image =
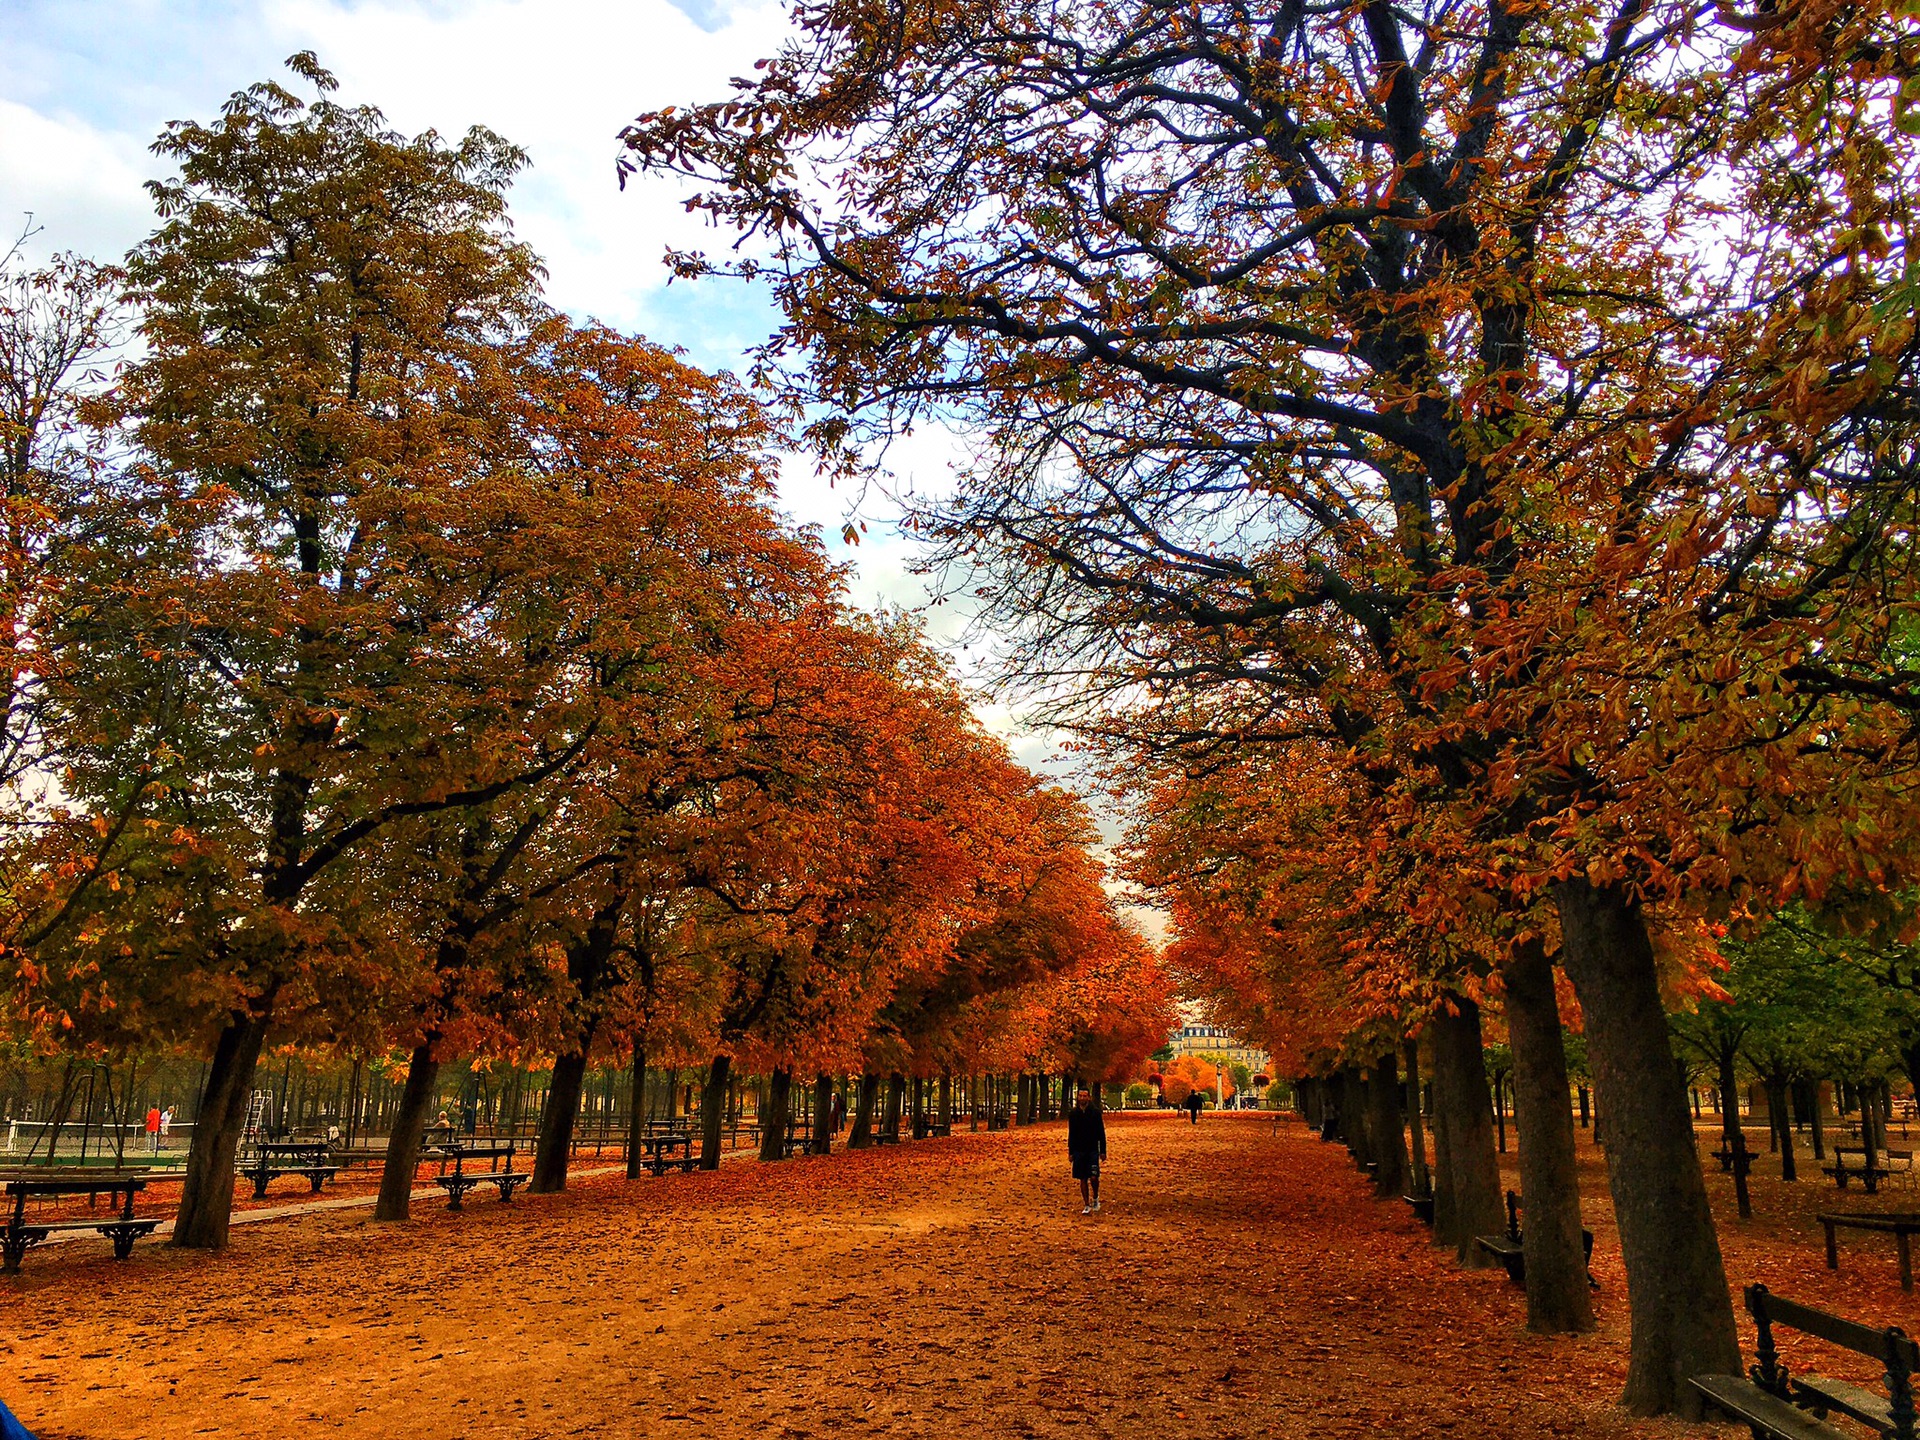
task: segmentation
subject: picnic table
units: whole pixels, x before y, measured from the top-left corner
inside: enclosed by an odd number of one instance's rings
[[[91,1229],[112,1239],[116,1259],[126,1260],[136,1239],[151,1232],[159,1222],[158,1217],[135,1217],[132,1212],[135,1198],[147,1183],[145,1177],[124,1172],[53,1178],[11,1178],[0,1189],[14,1201],[6,1226],[0,1233],[0,1273],[17,1273],[26,1250],[57,1231]],[[118,1205],[118,1214],[108,1220],[28,1221],[26,1210],[28,1199],[87,1195],[90,1204],[102,1193],[125,1200]]]
[[[678,1166],[684,1174],[691,1172],[698,1158],[693,1154],[691,1131],[682,1129],[656,1133],[642,1137],[641,1144],[648,1157],[644,1165],[657,1177],[663,1175],[670,1166]],[[668,1153],[676,1150],[681,1153],[675,1155]]]
[[[330,1143],[324,1139],[255,1141],[253,1158],[240,1168],[240,1174],[253,1181],[255,1199],[265,1199],[270,1180],[286,1174],[300,1174],[307,1178],[314,1193],[318,1193],[324,1182],[333,1178],[339,1167],[333,1160]]]
[[[1843,1228],[1890,1233],[1895,1239],[1902,1289],[1908,1292],[1913,1291],[1913,1281],[1910,1240],[1913,1235],[1920,1232],[1920,1212],[1859,1213],[1833,1212],[1816,1215],[1824,1230],[1827,1269],[1838,1271],[1837,1230]]]
[[[442,1168],[434,1181],[448,1194],[448,1209],[461,1211],[464,1194],[481,1184],[495,1184],[502,1202],[509,1202],[515,1189],[530,1178],[527,1173],[514,1171],[513,1164],[518,1149],[513,1145],[475,1145],[455,1142],[436,1147]],[[470,1172],[464,1168],[467,1161],[483,1160],[489,1161],[488,1171]],[[446,1172],[446,1162],[450,1157],[453,1162],[452,1174]],[[501,1160],[505,1160],[505,1169],[500,1168]]]

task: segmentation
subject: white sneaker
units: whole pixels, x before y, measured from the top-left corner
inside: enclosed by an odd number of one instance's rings
[[[1096,1213],[1100,1211],[1101,1207],[1100,1202],[1094,1201],[1091,1207],[1091,1211]]]
[[[1091,1213],[1094,1207],[1089,1205],[1090,1206],[1083,1206],[1081,1213],[1083,1216]]]

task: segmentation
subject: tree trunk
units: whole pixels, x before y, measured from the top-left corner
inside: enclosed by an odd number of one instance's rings
[[[1781,1179],[1787,1182],[1797,1182],[1797,1170],[1790,1114],[1788,1110],[1788,1081],[1785,1075],[1777,1073],[1768,1078],[1766,1084],[1769,1102],[1769,1117],[1775,1145],[1781,1158]]]
[[[1592,1330],[1595,1324],[1587,1279],[1575,1146],[1564,1042],[1551,962],[1538,940],[1518,947],[1504,971],[1507,1017],[1513,1061],[1513,1095],[1519,1146],[1518,1164],[1524,1207],[1523,1237],[1529,1329],[1537,1333],[1572,1333]]]
[[[1368,1127],[1371,1153],[1375,1166],[1373,1181],[1376,1198],[1398,1197],[1405,1189],[1407,1159],[1399,1096],[1399,1084],[1396,1052],[1390,1048],[1378,1058],[1368,1085],[1369,1113]]]
[[[583,1040],[582,1049],[557,1056],[540,1118],[533,1171],[527,1187],[530,1194],[559,1192],[565,1190],[572,1142],[587,1070],[587,1056]]]
[[[1367,1132],[1364,1072],[1358,1066],[1349,1064],[1341,1071],[1342,1127],[1348,1150],[1355,1164],[1364,1170],[1372,1157],[1370,1138]]]
[[[896,1072],[889,1078],[884,1115],[884,1128],[891,1141],[897,1143],[900,1137],[902,1107],[906,1086],[905,1077]]]
[[[1631,1328],[1629,1373],[1621,1404],[1634,1414],[1680,1413],[1698,1419],[1701,1400],[1687,1383],[1693,1375],[1742,1373],[1729,1289],[1659,992],[1656,964],[1642,915],[1623,895],[1575,877],[1554,887],[1564,940],[1562,961],[1583,1009],[1598,1101],[1607,1125],[1609,1176],[1628,1282]]]
[[[857,1150],[870,1147],[873,1142],[873,1118],[880,1082],[879,1074],[865,1071],[861,1076],[854,1109],[848,1148]]]
[[[1457,1261],[1465,1268],[1483,1268],[1497,1262],[1473,1243],[1477,1236],[1503,1233],[1507,1224],[1494,1141],[1491,1097],[1486,1074],[1480,1008],[1470,998],[1454,996],[1454,1013],[1438,1012],[1433,1021],[1435,1060],[1435,1110],[1444,1123],[1451,1183],[1451,1234],[1444,1238],[1454,1245]]]
[[[938,1123],[941,1128],[950,1130],[952,1122],[952,1079],[950,1073],[943,1072],[939,1078],[938,1101]]]
[[[1824,1134],[1824,1120],[1820,1079],[1808,1081],[1809,1099],[1809,1126],[1811,1146],[1817,1164],[1824,1164],[1826,1153]]]
[[[762,1129],[759,1160],[763,1162],[777,1162],[786,1159],[785,1139],[789,1118],[791,1091],[791,1071],[777,1067],[770,1076],[766,1093],[766,1105],[760,1116]]]
[[[1738,1216],[1743,1219],[1751,1219],[1752,1213],[1748,1181],[1749,1165],[1743,1130],[1739,1114],[1735,1071],[1737,1052],[1733,1044],[1722,1042],[1717,1058],[1723,1131],[1723,1146],[1730,1159],[1730,1167],[1734,1176]]]
[[[267,1028],[266,1018],[244,1013],[231,1014],[216,1043],[196,1115],[181,1199],[171,1243],[182,1248],[223,1249],[227,1241],[235,1181],[235,1157],[248,1112],[252,1083]]]
[[[723,1053],[714,1057],[702,1092],[701,1115],[701,1149],[698,1168],[709,1171],[718,1170],[721,1154],[721,1133],[728,1106],[731,1069],[731,1056]]]
[[[1410,1038],[1402,1044],[1406,1073],[1406,1100],[1410,1145],[1411,1175],[1410,1193],[1416,1196],[1431,1195],[1431,1179],[1427,1164],[1421,1100],[1418,1041]]]
[[[1430,1092],[1434,1153],[1432,1176],[1434,1221],[1430,1236],[1431,1243],[1438,1247],[1453,1248],[1457,1246],[1459,1228],[1454,1200],[1452,1156],[1447,1111],[1438,1101],[1438,1086]],[[1435,1035],[1434,1051],[1436,1077],[1440,1064],[1438,1043]]]
[[[814,1086],[814,1108],[811,1153],[818,1155],[828,1155],[832,1151],[834,1084],[832,1075],[824,1074],[817,1076]]]
[[[643,1144],[646,1129],[644,1103],[646,1069],[644,1048],[636,1042],[632,1054],[630,1107],[626,1153],[626,1179],[637,1179],[641,1175],[645,1156]]]
[[[437,1084],[439,1065],[432,1052],[439,1036],[430,1032],[411,1054],[407,1076],[390,1132],[374,1218],[376,1222],[404,1222],[409,1218],[410,1202],[424,1131]]]

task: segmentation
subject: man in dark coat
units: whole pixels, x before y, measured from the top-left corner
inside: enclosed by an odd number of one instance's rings
[[[1203,1092],[1196,1087],[1189,1094],[1184,1104],[1190,1115],[1190,1123],[1197,1124],[1198,1119],[1205,1102]]]
[[[1089,1089],[1082,1087],[1077,1092],[1076,1103],[1068,1115],[1067,1142],[1073,1177],[1080,1182],[1083,1201],[1082,1215],[1099,1212],[1100,1208],[1099,1192],[1100,1170],[1107,1148],[1102,1111]]]

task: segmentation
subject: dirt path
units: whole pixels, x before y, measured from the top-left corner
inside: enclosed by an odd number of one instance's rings
[[[337,1429],[382,1440],[471,1436],[1112,1436],[1227,1440],[1239,1436],[1651,1436],[1701,1432],[1623,1420],[1610,1409],[1622,1375],[1617,1297],[1602,1298],[1609,1325],[1600,1337],[1546,1342],[1524,1334],[1522,1300],[1498,1275],[1457,1273],[1400,1207],[1372,1204],[1341,1150],[1256,1119],[1115,1118],[1105,1214],[1083,1220],[1069,1192],[1060,1126],[659,1180],[592,1179],[565,1196],[473,1204],[463,1216],[427,1206],[401,1231],[340,1210],[236,1230],[232,1249],[214,1258],[148,1245],[122,1266],[91,1246],[40,1251],[0,1293],[0,1394],[42,1439],[284,1435]]]

